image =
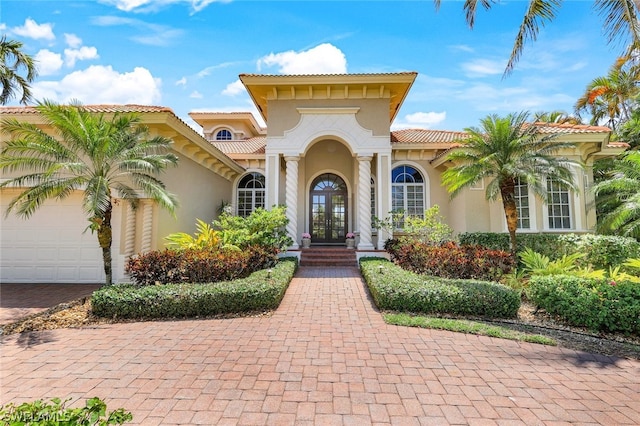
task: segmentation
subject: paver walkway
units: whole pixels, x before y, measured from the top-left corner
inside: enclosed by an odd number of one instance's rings
[[[78,398],[103,397],[110,408],[125,407],[133,412],[135,424],[221,424],[272,425],[461,424],[480,425],[503,424],[640,424],[640,362],[586,354],[552,347],[447,332],[388,326],[374,308],[356,268],[302,268],[294,279],[280,308],[270,317],[120,324],[73,330],[58,330],[4,338],[1,348],[1,403],[57,396]]]

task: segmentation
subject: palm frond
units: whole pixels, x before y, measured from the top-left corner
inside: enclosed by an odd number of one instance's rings
[[[515,39],[513,48],[504,73],[503,77],[508,76],[513,70],[522,53],[525,43],[530,40],[535,42],[539,32],[540,26],[544,26],[545,22],[552,21],[555,17],[556,13],[560,6],[562,0],[530,0],[528,9],[524,16],[518,32]]]

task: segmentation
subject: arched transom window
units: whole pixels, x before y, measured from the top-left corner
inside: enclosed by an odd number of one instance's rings
[[[229,130],[225,129],[224,129],[217,131],[215,138],[217,140],[232,140],[232,134]]]
[[[394,213],[399,213],[394,225],[398,228],[402,228],[404,224],[403,218],[413,216],[423,218],[425,206],[425,194],[424,179],[421,173],[411,166],[403,165],[393,169],[392,174],[392,209]]]
[[[237,211],[239,216],[245,217],[251,214],[256,208],[265,208],[265,178],[262,174],[255,172],[248,174],[241,179],[238,185],[237,196]]]

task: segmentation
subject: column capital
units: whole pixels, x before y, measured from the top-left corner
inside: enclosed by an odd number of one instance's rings
[[[366,153],[362,154],[358,154],[357,157],[358,161],[371,161],[373,158],[373,154],[369,153]]]
[[[288,161],[293,161],[297,162],[299,161],[301,157],[300,156],[296,156],[286,155],[288,156],[284,156],[285,161],[290,162]]]

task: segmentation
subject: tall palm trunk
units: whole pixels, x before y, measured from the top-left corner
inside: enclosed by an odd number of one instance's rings
[[[516,233],[518,221],[518,214],[515,199],[515,180],[512,177],[501,184],[500,188],[508,231],[510,236],[511,250],[512,255],[515,257],[517,252],[517,248]]]
[[[105,275],[105,285],[112,285],[112,257],[111,253],[112,237],[111,217],[112,215],[112,205],[110,201],[109,204],[99,225],[97,231],[97,235],[100,246],[102,250],[103,260]]]

